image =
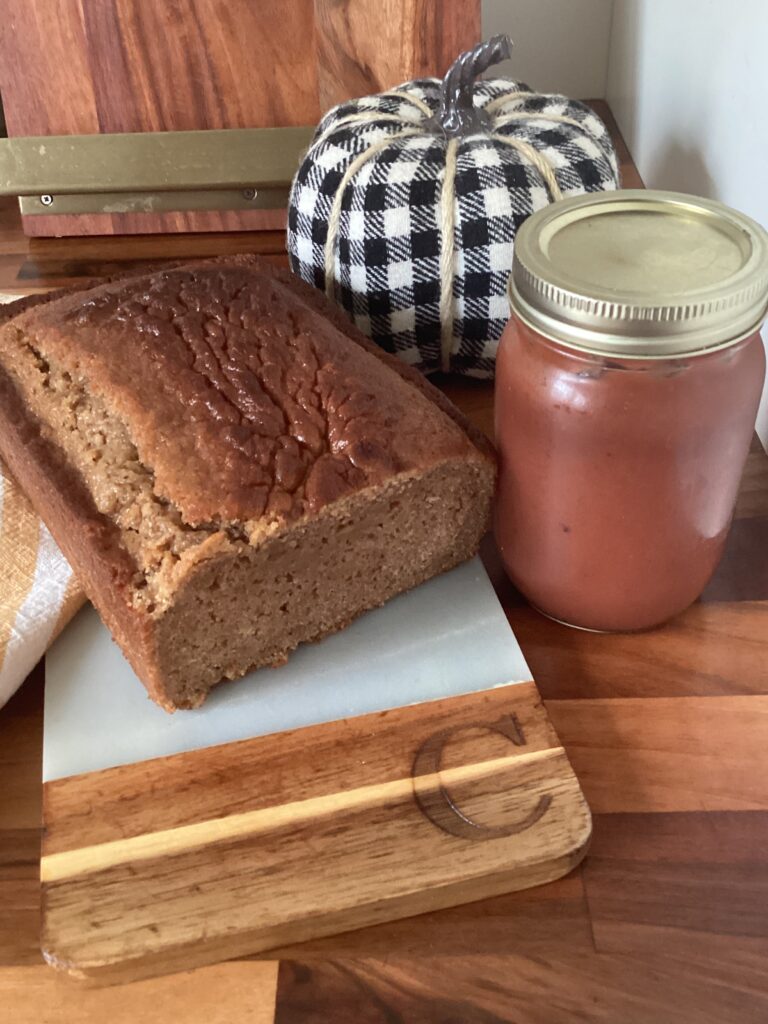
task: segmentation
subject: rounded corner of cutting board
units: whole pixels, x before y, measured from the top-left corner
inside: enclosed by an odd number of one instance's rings
[[[179,754],[47,783],[43,848],[43,946],[48,963],[87,984],[108,985],[197,966],[544,884],[567,874],[583,860],[591,839],[592,819],[581,787],[532,681],[460,695]],[[100,817],[83,818],[80,810],[96,801],[102,809]],[[252,898],[244,904],[240,895],[246,883]],[[302,894],[302,914],[296,914],[296,894]],[[309,838],[315,855],[306,857]],[[354,833],[355,842],[339,842]]]
[[[40,951],[44,962],[59,975],[72,979],[80,983],[88,983],[89,976],[86,970],[70,959],[56,945],[46,934],[45,914],[43,911],[43,932],[41,936]]]
[[[583,814],[583,818],[581,830],[576,832],[562,856],[565,867],[559,874],[553,876],[552,880],[567,875],[584,861],[589,851],[593,835],[593,819],[591,810],[579,785],[578,791],[579,801]]]

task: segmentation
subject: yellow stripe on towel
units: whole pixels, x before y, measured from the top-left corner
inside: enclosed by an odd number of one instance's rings
[[[34,582],[40,539],[40,522],[26,499],[11,480],[6,475],[2,489],[2,506],[0,512],[0,668],[2,668],[9,642],[14,634],[18,612],[30,592]]]

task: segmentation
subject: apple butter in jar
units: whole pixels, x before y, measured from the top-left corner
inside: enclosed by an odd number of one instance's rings
[[[765,355],[759,332],[768,304],[768,234],[751,219],[716,202],[676,193],[629,190],[564,200],[533,214],[518,231],[509,290],[512,317],[500,342],[496,368],[495,425],[500,471],[494,531],[506,571],[523,595],[544,614],[567,624],[603,632],[649,629],[684,610],[701,594],[721,557],[753,431],[765,372]]]

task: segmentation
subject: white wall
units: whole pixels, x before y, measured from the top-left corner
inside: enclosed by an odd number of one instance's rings
[[[546,92],[560,92],[575,98],[602,98],[605,93],[611,20],[612,0],[482,0],[482,30],[484,38],[504,32],[510,35],[514,43],[512,60],[499,65],[499,73],[524,82],[536,89]]]
[[[606,95],[646,186],[696,193],[716,198],[742,210],[768,227],[768,2],[759,0],[615,0]],[[768,448],[768,386],[767,382],[757,425],[763,444]],[[768,331],[762,334],[768,350]]]

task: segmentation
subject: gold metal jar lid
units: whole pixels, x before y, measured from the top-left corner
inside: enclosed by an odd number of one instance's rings
[[[730,345],[756,331],[765,319],[768,305],[768,233],[750,218],[718,202],[679,193],[648,190],[623,190],[564,199],[533,214],[517,232],[509,291],[511,308],[524,322],[543,335],[583,351],[642,359],[698,354]]]

